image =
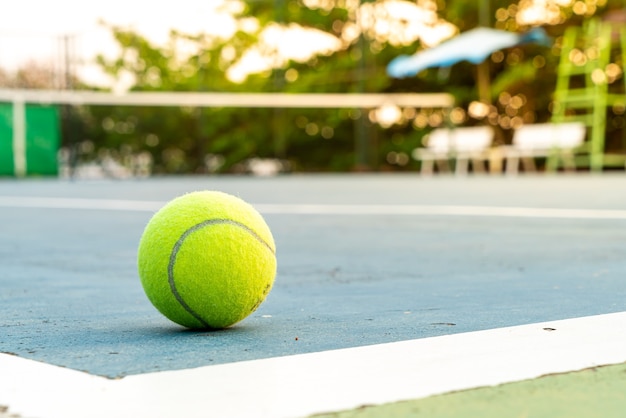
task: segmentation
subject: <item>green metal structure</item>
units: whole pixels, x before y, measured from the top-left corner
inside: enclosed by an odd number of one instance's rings
[[[626,156],[619,154],[608,154],[605,149],[605,139],[607,123],[607,113],[610,108],[626,108],[626,78],[623,73],[623,68],[626,61],[626,26],[592,19],[581,27],[569,27],[564,34],[560,61],[558,69],[552,116],[552,122],[581,121],[589,128],[589,138],[584,156],[576,160],[582,165],[588,166],[592,171],[599,171],[608,166],[623,166]]]

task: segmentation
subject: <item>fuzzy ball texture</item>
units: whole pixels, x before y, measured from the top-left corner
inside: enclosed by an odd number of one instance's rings
[[[276,273],[275,243],[270,230],[263,218],[252,206],[237,197],[219,191],[201,191],[183,195],[169,202],[152,217],[145,229],[140,241],[138,251],[138,270],[142,285],[149,300],[161,313],[174,322],[189,328],[200,329],[218,329],[227,327],[241,321],[257,309],[271,290]]]

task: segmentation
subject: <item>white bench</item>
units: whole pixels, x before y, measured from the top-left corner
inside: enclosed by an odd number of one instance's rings
[[[503,156],[506,162],[506,174],[513,175],[518,173],[520,160],[524,167],[525,171],[535,171],[536,167],[534,162],[535,158],[543,157],[553,159],[551,168],[557,168],[560,159],[567,170],[576,170],[574,155],[576,149],[584,144],[586,133],[586,128],[584,124],[579,122],[569,122],[567,123],[547,123],[523,125],[515,130],[513,137],[512,146],[503,146]]]
[[[412,154],[413,158],[422,163],[421,174],[433,174],[435,162],[439,171],[449,171],[449,164],[450,159],[455,159],[455,172],[460,175],[467,174],[470,161],[474,172],[486,172],[484,162],[489,158],[488,152],[493,142],[494,132],[490,126],[477,126],[475,127],[441,128],[435,129],[426,137],[425,147],[415,149]]]

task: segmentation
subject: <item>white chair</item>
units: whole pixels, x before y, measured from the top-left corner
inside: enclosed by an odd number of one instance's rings
[[[439,128],[431,132],[426,139],[425,147],[415,149],[412,154],[413,158],[422,162],[421,173],[426,175],[434,173],[434,164],[436,163],[439,171],[449,171],[449,164],[450,159],[455,159],[455,172],[459,175],[466,175],[471,161],[473,172],[486,172],[484,160],[489,158],[488,152],[493,142],[494,132],[490,126],[477,126],[475,127]]]
[[[586,128],[584,124],[579,122],[570,122],[566,123],[548,123],[524,125],[514,131],[512,146],[503,146],[503,153],[506,163],[506,173],[510,175],[518,174],[520,161],[521,161],[526,172],[537,170],[533,159],[543,157],[553,159],[554,169],[561,160],[565,169],[573,171],[576,167],[574,155],[576,148],[583,146],[586,136]]]

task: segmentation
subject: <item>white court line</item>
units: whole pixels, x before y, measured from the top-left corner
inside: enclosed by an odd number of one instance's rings
[[[375,204],[353,205],[324,205],[302,204],[280,205],[260,204],[255,206],[261,213],[274,214],[361,215],[419,215],[509,217],[543,218],[582,219],[626,219],[626,210],[565,209],[553,208],[511,207],[483,206],[445,205],[379,205]]]
[[[402,215],[469,216],[535,218],[572,219],[626,220],[626,210],[579,209],[483,206],[451,205],[351,204],[253,204],[261,213],[268,214],[334,215]],[[66,209],[155,212],[164,205],[166,201],[151,201],[107,199],[63,198],[8,196],[0,196],[0,207],[17,208]]]
[[[285,418],[305,417],[313,414],[424,397],[461,390],[535,378],[544,375],[626,362],[626,312],[618,313],[377,345],[203,367],[193,369],[142,374],[112,380],[0,353],[0,405],[8,406],[10,412],[27,417],[52,418],[170,417],[177,416],[188,418],[214,416],[224,418],[254,417]]]
[[[15,208],[63,209],[96,210],[123,211],[145,211],[152,212],[156,211],[163,206],[166,202],[160,201],[121,200],[117,199],[98,199],[76,198],[27,197],[19,196],[0,196],[0,207]]]

